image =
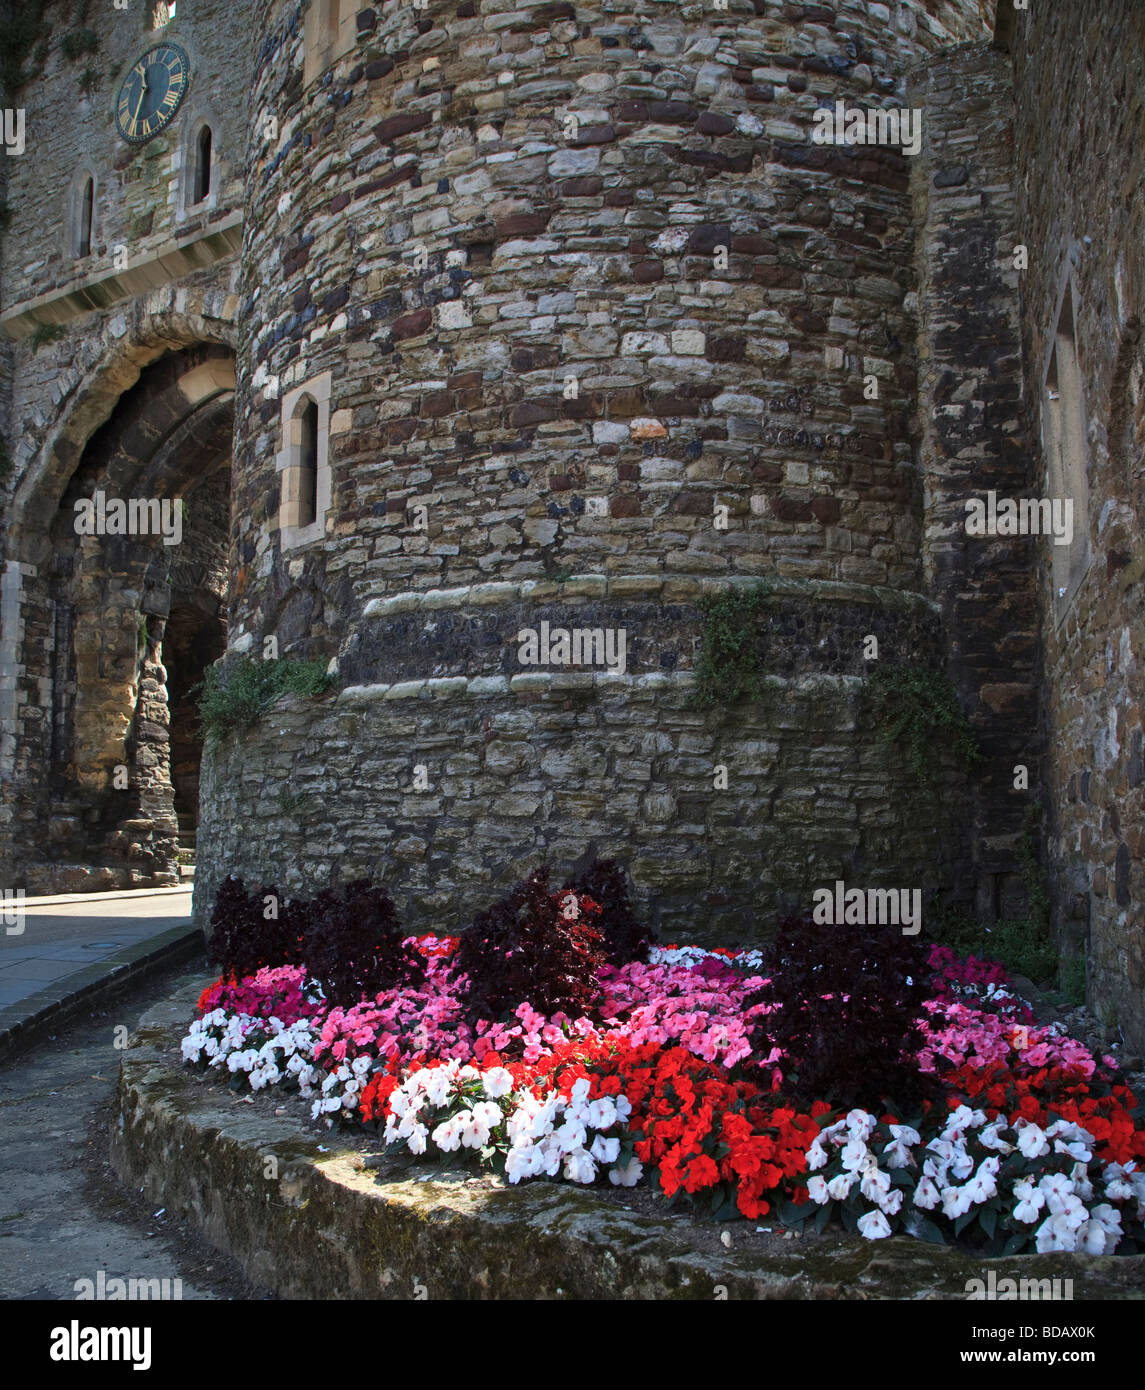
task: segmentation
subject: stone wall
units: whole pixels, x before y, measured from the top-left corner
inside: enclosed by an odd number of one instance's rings
[[[927,589],[939,602],[948,638],[947,665],[977,732],[982,758],[975,770],[974,907],[980,920],[1023,917],[1029,908],[1025,886],[1016,872],[1024,842],[1034,833],[1026,814],[1038,791],[1041,749],[1038,734],[1039,635],[1036,590],[1035,537],[968,537],[965,501],[994,491],[1001,497],[1025,497],[1036,487],[1022,413],[1019,273],[1014,267],[1017,227],[1013,171],[1013,96],[1009,61],[996,47],[979,43],[930,60],[912,75],[910,101],[926,111],[924,150],[911,167],[918,236],[920,459],[925,500],[922,560]],[[1014,790],[1015,770],[1026,767],[1031,791]]]
[[[1051,815],[1049,838],[1055,917],[1063,932],[1088,941],[1090,999],[1135,1049],[1145,1046],[1145,617],[1145,355],[1141,341],[1145,308],[1145,206],[1141,194],[1145,160],[1145,14],[1135,0],[1104,0],[1100,6],[1040,5],[1018,19],[1011,39],[1018,115],[1015,130],[1021,240],[1029,245],[1029,269],[1022,277],[1023,343],[1027,367],[1027,409],[1031,439],[1041,439],[1042,377],[1067,282],[1077,294],[1076,338],[1087,421],[1089,571],[1059,621],[1045,563],[1041,580],[1045,658],[1046,797]]]
[[[810,909],[812,889],[836,882],[935,889],[951,884],[963,779],[942,764],[934,787],[920,788],[905,758],[874,742],[863,728],[861,680],[826,674],[770,679],[763,704],[730,712],[691,709],[689,672],[607,678],[584,673],[444,678],[352,687],[313,703],[286,696],[256,729],[226,738],[204,761],[203,798],[212,811],[200,827],[195,909],[202,921],[225,871],[303,897],[363,875],[385,885],[409,928],[457,931],[519,878],[546,861],[558,877],[584,855],[620,855],[631,869],[644,918],[670,938],[716,945],[767,937],[778,913]],[[715,787],[720,766],[727,770],[727,790]],[[417,766],[424,768],[425,790],[414,787]]]
[[[29,79],[13,98],[25,111],[27,149],[23,157],[9,159],[7,198],[12,217],[7,231],[0,301],[6,311],[75,286],[112,269],[112,248],[126,246],[132,266],[144,263],[232,217],[242,203],[248,73],[245,57],[250,43],[246,6],[225,0],[199,0],[161,30],[149,29],[149,4],[134,3],[122,11],[109,4],[89,5],[83,27],[96,35],[97,49],[70,60],[63,45],[78,28],[72,3],[54,0],[42,6],[48,31],[48,57],[41,71],[26,63]],[[114,120],[116,95],[133,62],[149,46],[169,41],[185,49],[192,69],[187,95],[172,126],[144,145],[128,145],[117,133]],[[214,180],[210,198],[195,206],[186,195],[191,128],[206,117],[214,134]],[[75,259],[73,244],[77,181],[89,173],[96,183],[91,256]]]
[[[26,153],[4,159],[10,220],[0,239],[1,424],[14,468],[4,481],[0,661],[0,882],[41,890],[170,882],[174,867],[174,829],[166,739],[166,693],[160,646],[168,596],[202,567],[191,536],[173,588],[146,555],[104,539],[80,547],[71,525],[75,488],[110,484],[109,495],[167,497],[198,482],[186,469],[229,461],[231,426],[217,417],[230,407],[202,377],[173,399],[138,383],[152,365],[183,348],[232,342],[238,301],[233,292],[242,204],[250,35],[244,6],[208,0],[161,30],[150,31],[147,5],[86,7],[96,49],[70,61],[63,47],[80,24],[70,4],[46,4],[47,59],[6,102],[25,110]],[[192,68],[188,95],[170,129],[142,147],[126,145],[114,128],[115,95],[132,61],[154,43],[170,40],[185,48]],[[186,197],[191,135],[204,118],[212,124],[214,153],[212,191],[198,207]],[[77,178],[95,176],[92,254],[76,258],[73,240]],[[117,448],[97,461],[98,435],[134,388],[135,423],[120,426]],[[219,539],[225,550],[208,564],[221,578],[229,523],[224,498]],[[111,768],[130,767],[130,789],[112,790]]]
[[[750,933],[838,872],[950,890],[967,870],[964,785],[952,778],[938,807],[883,748],[858,702],[864,636],[879,635],[881,660],[942,662],[936,627],[924,642],[901,613],[923,611],[922,500],[912,428],[916,383],[916,253],[908,157],[894,149],[814,145],[809,138],[817,105],[903,103],[907,68],[956,39],[984,36],[981,6],[761,5],[720,15],[636,5],[630,14],[559,4],[519,10],[491,3],[360,12],[358,46],[305,87],[306,11],[264,4],[253,92],[235,463],[237,545],[229,649],[257,653],[270,635],[285,654],[333,659],[348,693],[307,731],[291,721],[220,745],[207,759],[198,910],[228,868],[283,877],[298,892],[362,871],[382,880],[420,924],[442,911],[453,926],[543,856],[566,863],[591,848],[623,855],[665,926],[695,937]],[[702,625],[695,604],[700,582],[758,577],[783,582],[785,599],[759,633],[768,671],[794,704],[700,714],[684,705]],[[331,509],[317,541],[290,548],[278,530],[282,396],[329,372]],[[518,628],[568,621],[626,631],[631,661],[624,677],[573,677],[577,700],[518,665]],[[404,792],[424,754],[435,795]],[[278,811],[302,798],[297,830]],[[719,764],[728,765],[729,791],[712,788]]]

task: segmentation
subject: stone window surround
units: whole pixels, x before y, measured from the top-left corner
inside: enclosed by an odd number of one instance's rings
[[[353,49],[357,41],[357,16],[361,0],[310,0],[304,19],[304,59],[303,82],[307,86],[338,60]]]
[[[220,125],[212,110],[205,105],[195,104],[184,117],[182,135],[172,159],[178,163],[174,171],[178,180],[178,194],[175,220],[179,222],[214,211],[217,207],[222,179],[219,139]],[[211,157],[212,178],[207,197],[200,202],[194,201],[199,135],[205,126],[210,127],[212,140]]]
[[[1041,378],[1041,430],[1046,469],[1046,496],[1074,494],[1074,542],[1069,548],[1052,545],[1048,566],[1051,582],[1051,602],[1054,624],[1059,627],[1073,608],[1093,558],[1089,540],[1089,488],[1088,420],[1085,407],[1084,383],[1077,338],[1080,304],[1072,260],[1068,260],[1060,280],[1052,322],[1053,326],[1045,350]],[[1055,366],[1060,378],[1064,367],[1067,380],[1059,383],[1070,395],[1070,401],[1079,414],[1071,434],[1082,457],[1074,459],[1070,478],[1063,475],[1055,458],[1058,442],[1054,426],[1062,412],[1053,410],[1049,395],[1049,377]],[[1058,334],[1068,302],[1071,333]],[[1064,362],[1059,352],[1059,343],[1072,342],[1072,351]]]
[[[89,259],[98,243],[98,208],[100,188],[100,181],[93,166],[85,162],[76,171],[69,186],[66,214],[62,220],[66,237],[66,258],[74,262]],[[82,254],[80,250],[85,187],[89,178],[92,183],[92,209],[89,252]]]
[[[283,551],[299,548],[324,539],[326,517],[331,505],[332,487],[329,459],[331,372],[327,371],[292,389],[283,396],[281,408],[281,447],[276,458],[276,469],[280,483],[279,524],[280,544]],[[317,455],[316,512],[314,522],[304,527],[290,523],[288,519],[302,467],[302,417],[305,404],[312,401],[317,405]]]

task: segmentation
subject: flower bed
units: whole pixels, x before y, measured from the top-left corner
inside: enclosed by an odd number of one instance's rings
[[[638,1182],[717,1219],[774,1217],[788,1227],[834,1220],[870,1240],[901,1232],[935,1242],[961,1241],[984,1253],[1078,1250],[1096,1254],[1145,1252],[1145,1131],[1111,1058],[1097,1059],[1056,1025],[1039,1026],[999,966],[931,948],[924,981],[905,979],[917,996],[910,1054],[892,1060],[921,1098],[902,1107],[885,1091],[857,1105],[799,1091],[799,1061],[770,1040],[795,1036],[781,1012],[805,1007],[810,1028],[821,1000],[861,1022],[860,989],[776,1004],[767,954],[636,945],[640,958],[619,963],[599,948],[607,919],[592,899],[554,893],[548,931],[570,933],[558,958],[591,965],[570,984],[543,972],[535,914],[546,913],[547,885],[531,882],[504,917],[483,924],[493,965],[506,958],[552,1002],[575,999],[585,1011],[541,1013],[523,998],[489,1019],[476,1012],[474,974],[485,968],[471,938],[405,938],[390,953],[407,961],[401,982],[350,1005],[329,1003],[304,965],[270,965],[206,989],[182,1048],[185,1062],[227,1076],[233,1086],[294,1088],[311,1100],[313,1118],[367,1127],[389,1148],[489,1165],[512,1185],[539,1178],[629,1186]]]

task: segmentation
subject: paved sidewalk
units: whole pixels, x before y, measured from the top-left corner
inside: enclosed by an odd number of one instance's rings
[[[80,1009],[158,967],[193,957],[202,947],[202,935],[191,927],[191,887],[24,899],[22,918],[14,924],[6,917],[0,927],[0,1059],[25,1045],[36,1035],[74,1015]]]
[[[108,1162],[108,1136],[122,1051],[115,1046],[118,1026],[134,1030],[139,1014],[189,979],[177,967],[118,994],[110,1007],[85,1010],[90,1016],[63,1025],[56,1036],[0,1066],[0,1300],[74,1300],[80,1290],[76,1281],[106,1279],[169,1280],[167,1286],[152,1286],[173,1300],[266,1298],[265,1291],[252,1289],[235,1262],[212,1247],[190,1223],[182,1222],[118,1181]],[[60,1318],[91,1316],[100,1310],[88,1302]],[[133,1320],[146,1322],[146,1306],[135,1303]],[[9,1311],[10,1324],[20,1326],[19,1315]]]

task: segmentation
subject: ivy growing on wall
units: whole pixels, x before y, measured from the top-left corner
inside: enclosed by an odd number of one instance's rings
[[[247,728],[258,720],[282,694],[291,693],[311,698],[325,693],[333,681],[322,661],[300,661],[287,658],[268,660],[241,657],[222,668],[218,665],[208,668],[203,681],[198,705],[201,728],[207,738],[215,741],[233,730]]]
[[[763,663],[758,640],[758,619],[768,605],[772,594],[772,586],[762,579],[749,587],[724,589],[719,594],[701,599],[698,605],[703,617],[702,645],[695,669],[697,685],[689,703],[698,708],[709,708],[717,704],[734,704],[744,700],[759,700],[763,694]]]
[[[945,674],[918,663],[880,664],[874,668],[867,684],[867,717],[879,740],[907,746],[913,771],[924,782],[933,782],[937,771],[939,749],[950,750],[959,765],[968,771],[981,757],[977,739],[963,710],[953,685]]]

